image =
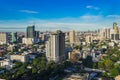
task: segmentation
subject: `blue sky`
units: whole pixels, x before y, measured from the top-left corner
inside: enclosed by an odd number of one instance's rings
[[[55,30],[59,29],[67,31],[68,30],[72,30],[72,29],[81,31],[84,30],[93,30],[100,29],[104,27],[112,27],[113,22],[118,22],[116,23],[120,24],[120,0],[0,0],[0,31],[5,30],[9,30],[5,28],[9,28],[17,28],[14,30],[20,30],[25,29],[29,25],[37,24],[36,25],[36,29],[43,31],[44,30]],[[18,28],[23,28],[21,29],[16,29]]]

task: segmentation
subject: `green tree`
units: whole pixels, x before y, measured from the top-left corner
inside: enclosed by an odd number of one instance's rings
[[[37,72],[37,70],[34,66],[32,69],[32,74],[38,73]]]
[[[100,69],[104,69],[105,67],[103,62],[101,61],[102,62],[98,62],[98,68]]]
[[[118,74],[119,76],[119,72],[117,68],[114,68],[110,70],[110,77],[114,77],[113,78],[117,76]]]
[[[87,58],[85,59],[83,59],[83,65],[87,67],[92,68],[93,67],[93,63],[92,58],[91,56],[87,56]]]
[[[104,63],[107,70],[113,68],[113,61],[109,59],[105,59]]]

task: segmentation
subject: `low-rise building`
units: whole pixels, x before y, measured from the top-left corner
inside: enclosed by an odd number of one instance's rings
[[[19,55],[15,54],[17,55],[10,55],[9,54],[8,59],[13,60],[15,60],[21,62],[28,62],[29,60],[28,55]]]
[[[22,41],[23,44],[25,44],[29,45],[34,43],[34,38],[23,38]]]
[[[5,60],[0,60],[0,67],[5,67],[3,68],[9,69],[13,67],[15,65],[8,59],[3,59]]]
[[[71,61],[75,62],[79,61],[80,57],[80,51],[78,50],[73,50],[73,51],[68,53],[68,57]]]
[[[76,74],[69,75],[62,80],[88,80],[88,74],[82,75],[76,73]]]
[[[120,75],[119,75],[115,77],[115,80],[120,80]]]

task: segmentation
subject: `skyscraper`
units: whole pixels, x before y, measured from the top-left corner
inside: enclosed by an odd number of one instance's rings
[[[17,40],[17,33],[12,32],[11,35],[12,33],[12,42],[16,42]]]
[[[100,36],[101,40],[104,39],[109,39],[110,37],[110,28],[103,28],[100,32]]]
[[[7,44],[8,42],[8,33],[4,32],[0,32],[0,44]]]
[[[65,60],[65,33],[61,32],[63,31],[58,30],[57,33],[59,37],[59,58],[60,56],[59,60],[62,61],[64,58]]]
[[[119,30],[118,26],[116,22],[114,22],[113,25],[114,34],[119,34]]]
[[[35,26],[34,25],[32,26],[28,26],[27,29],[27,38],[34,38],[35,36]]]
[[[113,24],[113,33],[111,35],[111,39],[114,40],[119,40],[120,39],[119,35],[120,35],[119,33],[119,29],[117,23],[115,21]]]
[[[73,30],[74,31],[70,31],[69,34],[69,39],[71,44],[74,44],[75,42],[75,31]]]
[[[56,31],[58,32],[51,34],[49,39],[46,43],[46,56],[48,61],[52,61],[50,60],[57,62],[59,62],[65,59],[65,34],[60,31]]]

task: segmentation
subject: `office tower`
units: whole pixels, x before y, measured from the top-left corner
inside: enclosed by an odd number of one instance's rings
[[[103,28],[100,32],[100,36],[101,40],[105,39],[109,39],[110,37],[110,28]]]
[[[48,61],[52,61],[50,60],[57,62],[59,62],[65,59],[65,34],[60,31],[55,32],[57,33],[53,33],[51,34],[49,39],[46,43],[46,56]]]
[[[119,30],[118,26],[116,22],[114,22],[113,25],[113,33],[111,35],[111,39],[114,40],[119,40],[120,39],[119,35],[120,37]]]
[[[16,33],[12,32],[11,35],[12,33],[12,42],[17,42],[17,31]]]
[[[58,30],[57,33],[59,37],[59,58],[60,56],[59,60],[62,61],[64,58],[65,60],[65,33],[61,32],[63,31]]]
[[[91,36],[86,36],[86,41],[87,43],[91,43],[93,41],[93,37]]]
[[[35,37],[38,38],[39,38],[39,31],[35,31]]]
[[[0,32],[0,44],[7,44],[8,40],[8,34],[5,32]]]
[[[71,44],[74,44],[75,42],[75,31],[73,30],[74,31],[70,31],[69,34],[69,39]]]
[[[119,34],[119,30],[118,26],[116,22],[114,22],[113,25],[114,34]]]
[[[32,26],[28,26],[27,29],[27,38],[34,38],[35,36],[35,26],[34,25]]]

